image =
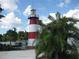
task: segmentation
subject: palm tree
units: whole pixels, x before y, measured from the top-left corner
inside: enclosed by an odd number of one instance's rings
[[[63,17],[61,18],[58,12],[57,15],[56,13],[57,19],[56,20],[52,20],[52,22],[44,27],[42,31],[42,33],[40,33],[36,44],[36,59],[38,59],[41,54],[43,54],[41,55],[45,58],[43,59],[78,59],[78,54],[77,49],[75,45],[75,44],[77,40],[78,42],[79,38],[78,34],[79,36],[79,30],[73,25],[76,24],[76,21],[72,21],[75,19],[71,20],[70,19],[70,18]]]

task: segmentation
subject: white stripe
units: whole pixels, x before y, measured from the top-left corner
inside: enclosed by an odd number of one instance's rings
[[[27,24],[30,24],[30,20],[28,18]]]
[[[35,32],[39,31],[39,25],[37,24],[32,24],[28,25],[28,30],[27,28],[28,32]]]
[[[35,42],[33,42],[37,39],[28,39],[28,46],[35,46]]]

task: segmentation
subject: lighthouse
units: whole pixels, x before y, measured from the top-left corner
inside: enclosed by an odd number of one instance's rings
[[[37,39],[38,33],[38,28],[39,24],[38,23],[38,19],[39,19],[36,14],[36,10],[35,9],[31,9],[31,13],[29,17],[28,16],[29,21],[28,30],[28,46],[35,46],[34,40],[35,41]]]

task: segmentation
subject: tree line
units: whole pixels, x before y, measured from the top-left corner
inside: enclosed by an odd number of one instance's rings
[[[14,28],[12,29],[14,30],[10,29],[4,34],[0,34],[0,42],[3,41],[12,41],[23,40],[27,40],[28,36],[27,38],[27,32],[26,31],[22,31],[16,32],[16,28]]]

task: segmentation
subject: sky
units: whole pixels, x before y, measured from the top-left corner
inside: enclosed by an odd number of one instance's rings
[[[12,29],[13,29],[13,27],[17,28],[17,31],[27,31],[28,21],[28,17],[30,13],[30,11],[32,8],[36,9],[36,12],[39,17],[43,22],[44,23],[46,24],[51,21],[47,18],[48,16],[49,15],[50,15],[54,17],[55,17],[55,13],[58,12],[62,13],[60,14],[67,17],[71,17],[79,19],[79,0],[0,0],[1,7],[5,10],[2,11],[2,15],[6,16],[0,19],[1,22],[0,23],[0,32],[1,34],[6,33],[7,30]],[[79,24],[78,22],[76,26],[78,27],[79,27],[78,24],[79,26]]]

